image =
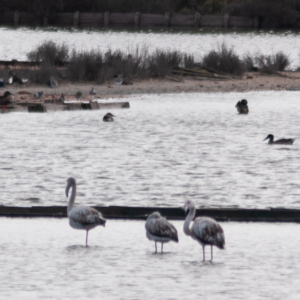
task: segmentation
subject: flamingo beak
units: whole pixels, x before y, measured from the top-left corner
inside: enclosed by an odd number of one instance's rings
[[[68,198],[69,186],[67,186],[65,192],[67,198]]]
[[[190,210],[189,209],[186,205],[182,206],[181,209],[183,209],[185,213],[185,217],[186,216],[188,215]]]

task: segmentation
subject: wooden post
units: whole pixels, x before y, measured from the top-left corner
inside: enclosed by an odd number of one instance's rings
[[[73,26],[78,26],[79,24],[79,11],[75,11],[73,17]]]
[[[223,26],[224,28],[228,28],[229,26],[229,14],[225,14],[223,18]]]
[[[46,26],[44,27],[48,26],[48,16],[44,16],[43,19],[43,26]]]
[[[134,18],[134,26],[137,27],[139,26],[140,22],[140,17],[141,13],[140,12],[136,12]]]
[[[18,26],[19,22],[19,18],[20,14],[19,11],[15,11],[14,16],[14,26]]]
[[[167,27],[169,26],[170,18],[170,13],[168,12],[166,12],[164,16],[164,26]]]
[[[195,27],[199,27],[200,25],[200,21],[201,17],[200,13],[195,13],[195,21],[194,25]]]
[[[109,12],[105,12],[104,15],[104,26],[107,27],[109,26],[109,15],[110,13]]]
[[[256,16],[254,18],[254,29],[258,29],[259,27],[259,18],[260,17]]]

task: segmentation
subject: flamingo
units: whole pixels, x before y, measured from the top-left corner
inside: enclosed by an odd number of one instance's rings
[[[163,253],[163,245],[164,243],[168,243],[170,241],[178,242],[178,236],[176,228],[167,220],[163,217],[161,216],[159,212],[153,212],[152,214],[148,216],[145,226],[146,230],[146,235],[149,240],[151,240],[155,241],[155,253],[157,253],[157,242],[161,242],[161,253]]]
[[[194,219],[196,211],[195,204],[189,200],[184,203],[183,210],[188,211],[189,209],[189,213],[184,223],[183,229],[185,234],[189,236],[198,241],[201,245],[203,249],[203,261],[205,261],[205,246],[210,244],[211,248],[211,262],[213,259],[213,246],[217,246],[220,249],[224,249],[225,241],[224,233],[222,228],[214,219],[207,217],[199,217],[195,219],[191,227],[190,226],[191,221]]]
[[[68,193],[70,188],[72,188],[72,192],[69,201],[67,212],[68,217],[70,226],[75,229],[82,229],[86,230],[86,248],[88,245],[88,231],[100,225],[105,227],[106,220],[102,216],[100,212],[95,209],[91,207],[74,207],[74,205],[76,194],[76,180],[70,176],[67,181],[66,192],[66,197],[68,197]]]

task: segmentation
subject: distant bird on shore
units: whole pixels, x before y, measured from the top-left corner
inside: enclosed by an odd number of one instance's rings
[[[189,213],[185,220],[183,229],[185,234],[191,237],[200,243],[203,249],[203,261],[205,261],[205,246],[207,245],[211,246],[211,262],[213,259],[213,246],[217,246],[220,249],[224,249],[225,241],[224,233],[222,228],[214,219],[207,217],[199,217],[195,219],[190,229],[190,222],[194,219],[196,213],[195,204],[189,200],[185,202],[183,208],[185,211],[189,211]]]
[[[106,122],[114,122],[114,118],[112,118],[116,116],[112,115],[114,114],[108,113],[103,117],[103,121]]]
[[[161,242],[161,253],[163,253],[163,244],[171,241],[178,242],[178,234],[176,229],[168,220],[161,216],[159,212],[155,212],[148,216],[145,226],[146,231],[146,235],[149,240],[155,241],[155,253],[157,253],[157,242]]]
[[[10,84],[14,83],[23,84],[23,82],[21,78],[16,75],[16,74],[11,71],[9,71],[9,82]]]
[[[69,219],[69,223],[72,228],[77,229],[81,229],[86,230],[86,248],[88,245],[88,231],[98,226],[105,226],[106,221],[103,217],[101,213],[97,210],[91,207],[83,206],[85,207],[74,207],[74,205],[76,194],[76,180],[71,177],[67,179],[67,184],[65,192],[68,198],[69,189],[72,188],[72,191],[67,209],[67,214]]]
[[[4,88],[5,87],[5,83],[3,79],[4,78],[0,78],[0,88]]]
[[[123,81],[123,77],[122,74],[119,74],[119,76],[118,74],[114,80],[114,84],[118,85],[122,85]]]
[[[268,144],[279,144],[292,145],[294,143],[295,139],[282,139],[275,141],[274,140],[274,136],[271,134],[269,134],[263,141],[267,140],[268,139],[269,139]]]
[[[96,93],[94,89],[94,87],[92,87],[89,93],[91,95],[96,95]]]
[[[82,99],[83,95],[81,91],[79,91],[75,94],[75,98],[78,100]]]
[[[63,93],[62,93],[59,99],[63,102],[65,101],[65,97]]]
[[[50,87],[53,88],[57,88],[58,86],[58,84],[56,80],[51,76],[49,82]]]
[[[239,113],[240,114],[247,114],[249,113],[249,109],[247,104],[247,100],[245,99],[240,100],[242,101],[238,101],[238,103],[236,105],[237,110]]]
[[[12,104],[14,100],[13,94],[12,94],[8,91],[7,91],[3,94],[5,95],[0,96],[0,105],[2,106],[3,110],[7,110],[6,106]]]
[[[43,93],[43,91],[39,92],[34,93],[34,97],[37,99],[40,99],[42,97]]]

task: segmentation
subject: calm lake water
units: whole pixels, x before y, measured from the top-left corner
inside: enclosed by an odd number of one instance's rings
[[[300,66],[300,31],[272,31],[268,30],[256,31],[235,30],[201,29],[196,30],[156,29],[127,30],[97,29],[93,28],[87,29],[67,29],[55,27],[41,28],[20,27],[16,28],[10,27],[0,27],[0,36],[1,40],[0,53],[0,60],[9,60],[13,59],[26,60],[27,58],[26,54],[46,40],[52,40],[58,43],[65,43],[71,47],[78,50],[95,49],[100,49],[105,51],[109,49],[122,49],[126,51],[136,47],[146,45],[150,51],[154,50],[158,48],[165,49],[179,50],[200,57],[224,42],[233,47],[238,54],[242,56],[248,53],[252,54],[259,53],[268,55],[282,51],[288,55],[292,61],[292,68]]]
[[[1,233],[0,258],[0,290],[2,299],[158,299],[254,299],[298,299],[300,291],[299,282],[300,267],[298,262],[300,245],[299,224],[227,223],[220,223],[224,229],[226,240],[226,250],[214,249],[214,260],[212,265],[209,261],[202,263],[202,246],[183,233],[183,221],[172,222],[178,231],[179,243],[169,243],[164,246],[164,254],[154,254],[154,242],[150,242],[145,236],[144,221],[118,221],[108,220],[105,228],[97,228],[89,232],[89,247],[85,248],[85,232],[70,228],[67,219],[21,219],[0,218]],[[205,251],[209,257],[210,248]]]
[[[86,205],[164,206],[175,207],[181,206],[187,199],[193,200],[198,207],[226,207],[259,208],[275,207],[300,208],[300,179],[299,175],[300,143],[299,136],[300,92],[280,92],[213,93],[138,95],[125,99],[130,102],[131,108],[111,111],[116,115],[115,123],[103,123],[102,118],[107,111],[89,111],[57,112],[42,114],[15,113],[3,114],[0,119],[1,136],[0,151],[0,204],[16,206],[47,205],[67,205],[67,200],[64,194],[67,178],[72,176],[77,179],[78,187],[77,204]],[[276,145],[270,146],[263,139],[269,134],[274,134],[276,139],[283,138],[297,138],[293,146]],[[248,99],[250,111],[249,115],[237,115],[235,104],[242,98]]]

